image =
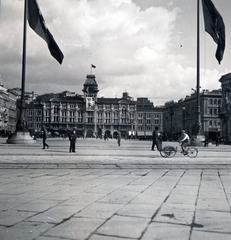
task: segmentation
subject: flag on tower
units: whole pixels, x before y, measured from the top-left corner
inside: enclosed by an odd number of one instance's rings
[[[55,41],[52,35],[48,29],[45,24],[45,21],[42,15],[36,0],[29,0],[28,3],[28,22],[30,27],[42,38],[46,41],[51,55],[61,64],[63,60],[64,57],[63,54]]]
[[[205,31],[210,34],[213,39],[217,44],[217,48],[215,56],[219,63],[222,61],[225,48],[225,27],[222,16],[220,14],[215,7],[211,0],[202,0],[202,2],[204,18]]]

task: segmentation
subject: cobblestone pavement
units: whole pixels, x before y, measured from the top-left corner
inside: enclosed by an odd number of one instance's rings
[[[157,151],[150,151],[151,142],[135,141],[122,141],[122,147],[118,147],[115,140],[78,140],[77,145],[77,153],[68,153],[68,141],[64,139],[48,140],[49,149],[41,150],[41,141],[31,146],[8,145],[0,142],[0,240],[29,239],[42,240],[67,239],[112,240],[131,239],[146,240],[173,239],[177,240],[220,239],[224,240],[231,239],[231,170],[230,146],[199,148],[198,158],[193,159],[177,154],[174,158],[168,159],[162,158]]]

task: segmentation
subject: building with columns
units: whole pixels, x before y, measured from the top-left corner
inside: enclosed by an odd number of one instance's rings
[[[80,137],[101,137],[105,135],[109,137],[117,137],[119,131],[124,138],[150,139],[156,126],[163,135],[165,140],[177,139],[181,130],[184,129],[192,136],[193,127],[196,121],[197,101],[195,92],[176,102],[172,101],[166,102],[164,106],[160,107],[155,107],[153,103],[146,97],[134,99],[126,92],[122,93],[120,97],[110,98],[98,97],[99,90],[95,75],[88,74],[83,85],[82,95],[73,92],[67,91],[60,93],[50,93],[37,96],[33,93],[27,95],[26,102],[25,117],[29,130],[33,132],[41,131],[43,125],[52,133],[57,132],[60,134],[65,134],[75,126]],[[231,74],[226,74],[220,80],[223,89],[210,91],[204,90],[200,93],[201,113],[201,123],[202,133],[214,141],[218,134],[229,141],[230,135],[231,111],[229,111],[230,105]],[[1,117],[3,119],[1,128],[14,130],[17,118],[16,100],[19,95],[15,89],[7,90],[2,88],[0,109],[3,114],[6,108],[8,118],[6,122],[4,113]]]
[[[75,126],[80,137],[100,137],[104,136],[116,138],[119,132],[120,132],[123,138],[136,137],[143,139],[151,138],[152,132],[157,125],[161,132],[163,129],[163,124],[162,109],[154,107],[152,103],[146,98],[138,98],[136,102],[127,92],[124,92],[121,98],[110,98],[98,97],[99,91],[95,76],[91,74],[86,76],[85,82],[83,85],[83,95],[79,95],[73,92],[66,91],[58,94],[46,94],[38,96],[34,101],[27,105],[26,114],[28,126],[31,131],[40,131],[43,125],[50,131],[55,132],[63,132],[71,130]]]

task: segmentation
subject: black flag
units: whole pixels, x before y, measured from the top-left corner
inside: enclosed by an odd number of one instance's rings
[[[204,17],[205,31],[209,33],[213,39],[217,44],[217,48],[215,56],[219,63],[222,61],[225,48],[225,27],[222,16],[220,14],[215,7],[211,0],[202,0],[203,10]]]
[[[64,57],[63,54],[59,48],[52,35],[45,25],[45,22],[43,17],[39,9],[39,7],[36,1],[37,0],[29,0],[28,3],[28,22],[31,28],[42,38],[46,41],[51,55],[61,64]]]

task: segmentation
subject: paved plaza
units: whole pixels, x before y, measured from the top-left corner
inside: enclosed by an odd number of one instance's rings
[[[5,139],[0,139],[0,240],[12,240],[16,239],[25,240],[59,240],[64,239],[85,240],[121,240],[125,239],[150,240],[196,240],[200,239],[207,240],[226,240],[231,239],[231,147],[223,145],[217,146],[211,145],[207,148],[199,147],[199,152],[197,158],[191,159],[178,153],[174,158],[162,158],[158,151],[151,151],[151,141],[121,140],[121,147],[117,146],[116,140],[78,139],[76,153],[69,153],[69,143],[67,139],[47,139],[50,149],[42,150],[41,140],[30,146],[5,144]]]

